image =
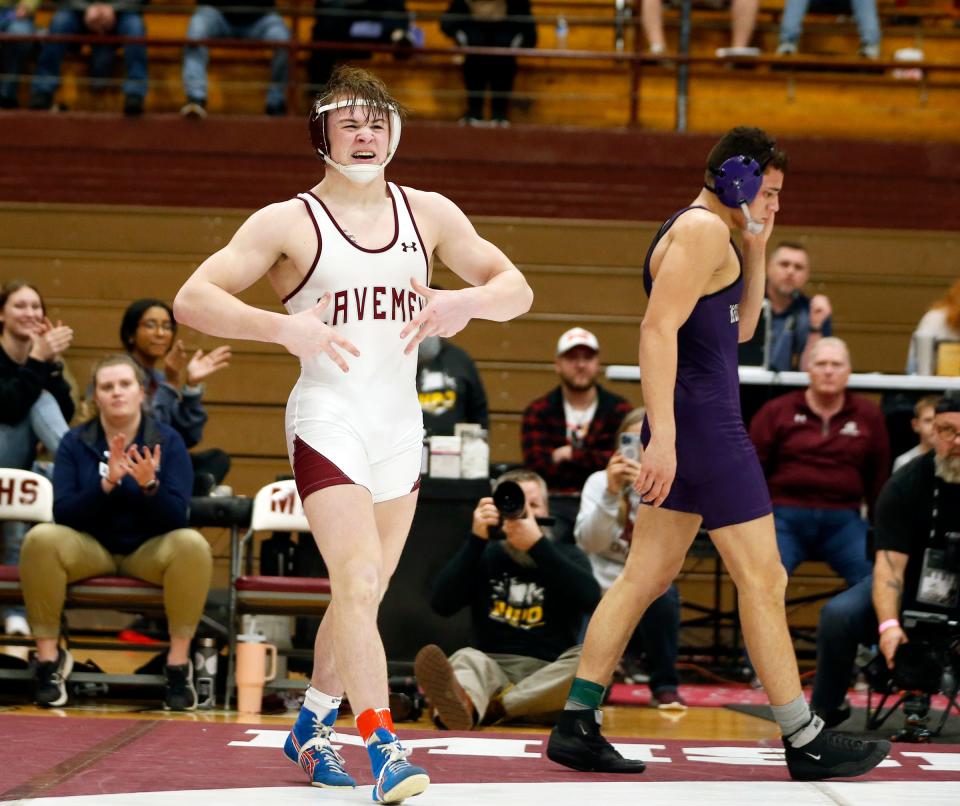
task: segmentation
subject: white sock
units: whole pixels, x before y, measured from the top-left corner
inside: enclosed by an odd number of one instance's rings
[[[342,701],[342,696],[335,696],[324,693],[308,685],[305,695],[303,707],[319,717],[321,721],[328,717],[330,713],[337,711]]]

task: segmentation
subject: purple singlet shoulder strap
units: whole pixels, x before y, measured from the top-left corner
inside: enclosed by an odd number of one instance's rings
[[[693,209],[708,209],[701,205],[692,205],[681,209],[670,216],[659,229],[653,239],[645,257],[643,268],[644,287],[648,295],[652,286],[652,277],[650,273],[650,260],[653,252],[659,242],[679,217],[686,212]]]

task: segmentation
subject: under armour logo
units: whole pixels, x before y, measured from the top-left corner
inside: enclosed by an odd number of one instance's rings
[[[409,244],[402,242],[401,241],[401,245],[404,252],[410,251],[417,252],[417,242],[412,242]]]

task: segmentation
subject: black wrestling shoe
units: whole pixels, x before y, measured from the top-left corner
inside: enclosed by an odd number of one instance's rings
[[[796,781],[812,781],[843,777],[855,777],[865,774],[877,766],[888,755],[892,744],[886,740],[865,741],[829,730],[822,730],[813,740],[799,748],[794,747],[784,737],[785,756],[789,774]]]
[[[69,651],[61,647],[58,651],[58,657],[56,661],[42,662],[34,659],[33,675],[34,697],[36,704],[46,707],[58,707],[66,705],[68,701],[68,693],[66,687],[66,682],[71,673],[73,666],[73,658]]]
[[[852,712],[850,702],[846,700],[838,707],[830,710],[821,710],[817,708],[812,708],[823,720],[826,728],[832,728],[844,722],[851,717]]]
[[[173,666],[168,664],[164,666],[164,674],[166,679],[164,703],[164,710],[175,711],[191,711],[196,709],[198,702],[198,697],[193,681],[193,663],[189,659],[186,664]]]
[[[590,708],[589,709],[564,710],[550,736],[547,748],[547,757],[554,762],[579,771],[590,772],[623,773],[639,774],[645,771],[645,765],[642,761],[624,759],[616,749],[601,735],[594,711]]]

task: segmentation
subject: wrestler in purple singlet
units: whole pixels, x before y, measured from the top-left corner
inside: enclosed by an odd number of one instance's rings
[[[709,530],[757,519],[772,512],[767,484],[754,447],[745,429],[740,408],[738,366],[739,305],[743,286],[742,255],[731,239],[741,270],[736,280],[725,288],[700,298],[689,317],[678,331],[678,361],[674,401],[677,467],[676,477],[662,508],[702,515],[704,527]],[[649,298],[653,283],[650,271],[650,259],[656,246],[678,217],[694,207],[687,207],[672,215],[660,229],[651,244],[644,261],[644,287]],[[649,423],[645,419],[642,435],[644,447],[650,440]]]

